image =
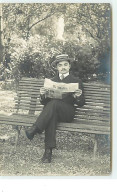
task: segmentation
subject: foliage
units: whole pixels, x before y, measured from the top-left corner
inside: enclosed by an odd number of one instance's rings
[[[51,67],[51,63],[54,59],[54,56],[61,53],[68,53],[70,57],[74,58],[77,61],[72,64],[72,68],[71,70],[75,75],[79,75],[85,81],[90,78],[94,79],[99,75],[101,75],[99,79],[104,79],[104,75],[109,74],[110,70],[111,41],[110,40],[111,31],[110,16],[110,4],[73,4],[34,4],[4,4],[3,10],[4,20],[4,37],[6,68],[9,64],[9,66],[12,71],[13,76],[17,80],[22,76],[43,77],[52,77],[55,73],[55,67]],[[64,19],[64,40],[58,40],[56,35],[57,19],[62,16]]]
[[[51,67],[51,62],[54,56],[60,53],[61,53],[61,46],[60,48],[59,44],[57,48],[57,44],[55,41],[53,47],[52,46],[50,43],[49,39],[47,39],[44,37],[40,37],[39,35],[35,35],[34,37],[31,36],[27,41],[22,38],[14,37],[14,35],[11,39],[11,44],[10,42],[11,47],[11,51],[10,49],[11,55],[11,57],[10,70],[11,68],[14,76],[18,81],[21,76],[36,77],[48,76],[50,77],[54,75],[55,73],[55,67]]]
[[[9,39],[12,34],[16,34],[19,36],[25,38],[23,39],[28,39],[32,32],[31,32],[34,27],[38,24],[41,23],[51,17],[56,13],[57,14],[58,12],[61,13],[64,11],[64,4],[54,4],[50,3],[46,4],[40,3],[42,4],[36,3],[30,3],[26,4],[26,3],[21,4],[19,3],[13,4],[9,3],[11,4],[3,4],[3,19],[5,24],[4,31],[4,35],[5,37],[9,37]]]
[[[111,21],[110,23],[111,17],[110,4],[86,4],[82,3],[84,4],[73,4],[67,5],[65,17],[65,35],[64,33],[65,40],[69,41],[69,37],[72,43],[75,42],[75,45],[80,48],[76,50],[75,58],[80,62],[81,69],[84,69],[84,73],[91,74],[103,72],[104,73],[106,73],[110,71],[110,60],[111,50],[110,52],[111,42],[110,36],[111,32]],[[82,67],[85,66],[84,68]]]

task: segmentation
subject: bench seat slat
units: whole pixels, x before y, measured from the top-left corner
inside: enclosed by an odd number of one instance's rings
[[[83,124],[81,123],[86,124],[91,123],[92,125],[95,124],[99,125],[103,125],[107,126],[111,124],[107,121],[103,122],[105,121],[97,120],[92,119],[94,120],[88,119],[90,120],[86,119],[75,119],[77,120],[73,120],[76,121],[78,123],[79,123]]]
[[[0,119],[3,121],[17,121],[18,120],[23,122],[27,121],[28,122],[29,120],[29,124],[31,122],[32,123],[29,119],[28,115],[22,115],[18,114],[20,115],[9,115],[11,116],[0,115]],[[36,120],[37,117],[36,116],[34,117],[30,117],[33,121]]]
[[[99,114],[95,113],[97,114],[94,113],[90,114],[91,115],[84,113],[80,113],[78,116],[76,113],[75,118],[77,117],[78,119],[78,117],[82,118],[86,118],[91,117],[91,118],[96,117],[98,121],[98,116],[99,118],[102,117],[102,121],[105,120],[106,121],[110,120],[110,115],[104,114],[103,113],[101,114],[97,113]],[[41,111],[41,109],[35,112],[38,112],[34,115],[39,115],[39,114]],[[106,116],[106,120],[105,118]],[[19,109],[19,111],[20,111],[20,110]],[[28,111],[28,110],[27,109],[27,111]],[[33,111],[34,111],[34,110],[33,109]],[[20,112],[20,114],[21,114],[21,113]],[[101,120],[101,119],[100,118],[100,120]]]
[[[58,125],[57,130],[66,131],[76,132],[89,133],[99,134],[100,131],[100,134],[106,134],[110,135],[110,132],[106,130],[107,131],[100,129],[90,129],[89,127],[89,129],[83,126],[82,127],[82,128],[79,126],[76,128],[73,127],[69,128],[61,126],[60,128]]]
[[[110,131],[110,127],[108,126],[109,127],[101,126],[101,127],[97,125],[87,124],[86,124],[72,123],[74,122],[70,123],[60,123],[59,122],[58,127],[62,127],[75,128],[75,129],[79,128],[84,129],[84,128],[89,129],[96,130],[94,131],[101,129],[101,130]]]
[[[65,128],[61,127],[57,128],[57,130],[64,131],[76,132],[87,133],[99,134],[103,134],[106,135],[104,134],[110,135],[110,133],[111,132],[107,131],[107,129],[104,131],[101,130],[101,132],[99,129],[96,131],[88,129],[90,130],[85,129],[82,125],[82,128],[78,127],[80,128],[75,129],[74,126],[72,129],[72,127],[68,129],[69,128]],[[30,127],[32,126],[33,122],[34,121],[31,121],[32,123],[23,123],[15,121],[14,122],[12,121],[4,121],[4,124],[11,125],[21,126]],[[0,120],[0,124],[3,124],[2,120],[1,122]]]
[[[99,134],[103,135],[101,134],[106,135],[110,135],[110,132],[104,131],[97,130],[99,131],[90,130],[90,131],[86,129],[82,129],[78,128],[80,129],[76,129],[68,128],[70,129],[64,128],[60,127],[62,128],[57,128],[57,130],[61,131],[59,130],[64,131],[73,132],[77,132],[81,133],[79,132],[84,133],[96,134],[100,135]]]
[[[17,115],[19,114],[15,115],[16,114],[8,116],[4,115],[0,115],[0,120],[3,121],[15,121],[20,120],[18,121],[26,122],[24,121],[30,122],[29,119],[31,118],[33,120],[37,120],[35,119],[39,116],[36,115],[32,117],[33,116],[27,115],[19,115],[21,114]],[[77,119],[75,122],[79,125],[79,121],[81,120]],[[92,122],[92,121],[89,120],[88,123],[88,125],[93,123]],[[102,122],[104,125],[107,124],[108,126],[109,123],[108,121],[108,124],[107,123]],[[82,124],[84,124],[85,124],[86,120],[84,120],[84,123],[83,122],[82,120]],[[98,121],[100,122],[102,121]]]
[[[82,124],[90,124],[91,123],[93,125],[98,125],[101,126],[99,125],[103,126],[101,125],[105,126],[103,125],[108,126],[110,125],[108,121],[107,122],[92,120],[88,120],[84,119],[86,120],[80,119],[82,120],[77,119],[75,120],[74,121],[74,122]],[[27,117],[23,117],[23,118],[19,116],[15,117],[16,116],[8,116],[10,117],[6,116],[8,117],[0,117],[0,120],[3,121],[11,121],[9,122],[14,121],[12,122],[16,121],[23,122],[27,122],[28,123],[29,122],[30,123],[28,115]],[[35,121],[37,117],[35,115],[35,118],[31,118],[31,121],[33,119]],[[31,123],[32,125],[32,122]]]
[[[105,116],[101,117],[103,116],[99,116],[95,115],[97,116],[93,115],[89,116],[91,115],[82,115],[84,114],[80,115],[75,114],[75,118],[78,119],[82,119],[93,120],[104,121],[108,121],[109,120],[106,115],[106,118]]]
[[[101,126],[101,127],[97,125],[87,124],[89,125],[85,124],[72,123],[74,122],[70,123],[59,123],[58,126],[57,130],[58,129],[65,130],[65,129],[70,131],[71,128],[72,130],[72,128],[77,130],[78,131],[80,129],[84,129],[85,131],[85,128],[88,133],[88,129],[91,129],[93,133],[94,132],[99,131],[101,128],[101,132],[103,131],[109,134],[110,130],[110,127]],[[22,116],[18,117],[20,116],[15,117],[17,116],[11,116],[3,117],[3,114],[2,117],[0,115],[0,119],[4,119],[2,120],[0,120],[1,125],[2,124],[6,124],[5,123],[6,120],[7,124],[18,125],[23,126],[24,125],[28,127],[29,125],[29,127],[35,122],[36,118],[32,117],[33,118],[29,117],[29,119],[26,115],[26,117]]]

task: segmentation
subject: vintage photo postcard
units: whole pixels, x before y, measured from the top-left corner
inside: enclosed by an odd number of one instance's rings
[[[2,3],[0,6],[0,176],[110,176],[112,169],[112,146],[111,109],[111,55],[112,45],[111,38],[112,34],[111,7],[110,3]]]

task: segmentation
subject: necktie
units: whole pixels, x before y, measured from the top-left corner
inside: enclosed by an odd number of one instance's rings
[[[64,78],[64,74],[61,74],[60,79],[63,80]]]

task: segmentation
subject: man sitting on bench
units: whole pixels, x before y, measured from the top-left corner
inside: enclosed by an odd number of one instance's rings
[[[84,98],[84,94],[82,82],[79,78],[75,77],[71,74],[70,75],[69,71],[71,67],[71,60],[67,54],[64,54],[56,56],[56,60],[52,63],[57,65],[58,74],[52,79],[52,81],[66,83],[79,83],[79,89],[72,93],[70,93],[62,99],[50,98],[45,96],[46,92],[46,90],[44,87],[40,88],[40,92],[41,102],[44,106],[43,110],[39,116],[36,121],[30,129],[26,131],[26,135],[28,139],[32,140],[35,134],[38,133],[42,133],[45,129],[45,151],[41,161],[44,163],[50,163],[51,161],[52,153],[52,149],[56,147],[56,133],[57,123],[60,122],[72,122],[74,118],[75,113],[75,109],[74,104],[76,104],[80,107],[84,105],[85,101]]]

